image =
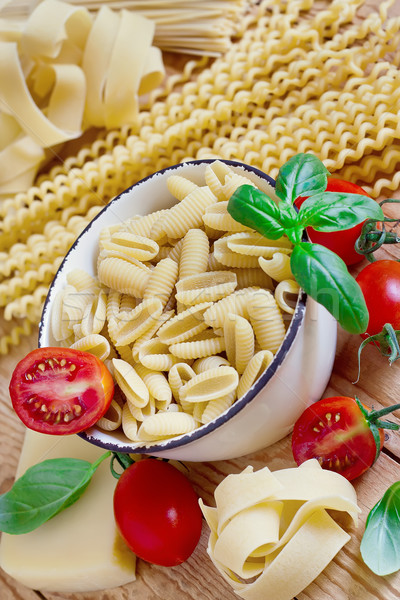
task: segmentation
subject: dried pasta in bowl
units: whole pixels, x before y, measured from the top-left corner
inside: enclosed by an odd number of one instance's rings
[[[272,185],[253,173],[236,172],[235,165],[219,161],[206,161],[201,174],[193,178],[172,172],[165,174],[160,202],[153,202],[154,210],[146,210],[147,192],[138,204],[145,214],[114,214],[114,224],[96,218],[91,226],[96,229],[96,250],[86,271],[81,264],[70,267],[64,286],[56,280],[49,312],[44,320],[49,324],[47,339],[95,353],[106,361],[112,373],[121,402],[113,405],[109,416],[98,423],[95,429],[126,449],[147,451],[178,439],[189,439],[197,430],[206,431],[210,425],[233,409],[237,410],[277,356],[293,317],[287,296],[301,293],[285,270],[285,280],[275,279],[273,269],[266,273],[260,261],[271,262],[276,254],[289,258],[292,247],[287,238],[271,242],[250,229],[237,227],[226,211],[226,204],[232,191],[247,181],[275,197]],[[166,208],[164,194],[168,194],[170,206]],[[75,250],[77,263],[80,239]],[[106,210],[114,211],[112,202]],[[274,293],[280,284],[279,297]]]

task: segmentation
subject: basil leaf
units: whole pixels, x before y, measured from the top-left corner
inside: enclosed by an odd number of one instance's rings
[[[362,557],[367,566],[376,574],[382,576],[392,574],[400,569],[400,546],[399,542],[400,532],[400,482],[397,482],[390,486],[383,496],[372,509],[367,518],[365,531],[362,538],[360,548]]]
[[[0,531],[11,534],[21,534],[29,532],[35,529],[80,498],[90,482],[92,476],[100,463],[112,453],[108,452],[102,455],[94,464],[84,460],[67,458],[48,459],[31,467],[19,478],[15,482],[11,490],[0,496]]]
[[[306,242],[302,242],[294,247],[291,257],[290,264],[292,272],[296,280],[306,293],[326,308],[337,320],[344,329],[351,333],[362,333],[366,331],[369,319],[369,315],[361,289],[355,279],[350,275],[344,262],[339,256],[323,246]]]
[[[327,185],[327,176],[329,173],[325,166],[315,155],[301,153],[294,156],[285,163],[280,169],[276,181],[275,192],[280,199],[286,202],[293,203],[298,197],[303,195],[307,196],[324,191]]]
[[[278,207],[274,201],[264,193],[250,185],[242,185],[231,195],[227,208],[228,212],[234,219],[242,224],[254,229],[269,239],[279,239],[284,233],[284,229],[280,221],[280,212]]]
[[[310,226],[319,231],[329,232],[351,228],[369,218],[376,220],[382,220],[384,216],[382,209],[376,201],[366,196],[358,194],[351,194],[332,192],[324,192],[315,195],[307,199],[300,208],[299,215],[303,227]]]

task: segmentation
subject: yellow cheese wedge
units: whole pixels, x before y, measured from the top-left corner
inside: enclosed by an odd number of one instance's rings
[[[135,580],[136,557],[126,546],[117,532],[114,520],[112,499],[117,480],[110,474],[109,461],[105,460],[96,471],[88,487],[80,499],[73,505],[30,533],[19,535],[2,534],[0,546],[0,565],[4,571],[21,583],[35,590],[58,592],[86,592],[116,587]],[[28,430],[25,439],[17,472],[17,477],[21,475],[32,465],[47,459],[64,457],[79,458],[93,462],[105,451],[88,443],[77,436],[48,436]]]

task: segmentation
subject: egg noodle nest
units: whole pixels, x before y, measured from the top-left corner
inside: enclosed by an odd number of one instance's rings
[[[150,94],[142,107],[136,124],[109,131],[99,130],[95,139],[80,149],[39,176],[34,187],[2,202],[0,206],[0,304],[3,311],[0,352],[4,354],[37,326],[49,285],[70,246],[89,221],[117,194],[149,174],[182,161],[209,158],[235,159],[252,165],[274,177],[283,163],[298,152],[312,152],[321,159],[329,171],[361,185],[374,197],[397,190],[400,184],[400,112],[400,18],[389,14],[395,0],[381,2],[377,13],[364,0],[334,0],[330,2],[307,0],[265,0],[255,4],[242,22],[241,29],[226,52],[218,58],[187,59],[181,71],[167,76],[163,86]]]

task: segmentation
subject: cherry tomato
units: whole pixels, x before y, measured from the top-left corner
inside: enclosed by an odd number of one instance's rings
[[[178,470],[167,462],[149,458],[134,463],[124,471],[117,483],[114,495],[114,513],[117,526],[128,547],[140,558],[151,563],[166,566],[175,566],[186,560],[193,552],[199,540],[202,526],[202,516],[198,503],[198,498],[187,478]]]
[[[68,348],[48,347],[33,350],[17,364],[12,376],[9,389],[13,407],[24,424],[29,428],[42,433],[57,435],[74,434],[90,427],[107,411],[114,393],[114,384],[111,374],[102,362],[92,354]]]
[[[369,313],[369,320],[367,331],[369,335],[379,334],[386,323],[390,323],[396,331],[400,329],[400,263],[393,260],[379,260],[368,264],[358,275],[356,279],[363,293]]]
[[[321,244],[334,252],[340,256],[348,266],[361,262],[365,257],[361,254],[357,253],[354,247],[355,243],[361,232],[363,222],[354,227],[346,230],[330,232],[320,232],[308,226],[307,233],[311,242]],[[335,192],[353,193],[369,196],[360,186],[344,180],[328,177],[328,181],[326,191]],[[299,208],[307,197],[301,197],[296,200],[295,204]]]
[[[316,458],[324,469],[332,470],[351,480],[365,472],[376,461],[377,447],[371,428],[379,415],[378,411],[369,411],[367,418],[357,403],[355,399],[348,397],[332,397],[315,402],[305,410],[295,424],[292,437],[292,448],[294,459],[298,465],[311,458]],[[383,429],[379,429],[379,451],[382,447],[384,438]]]

